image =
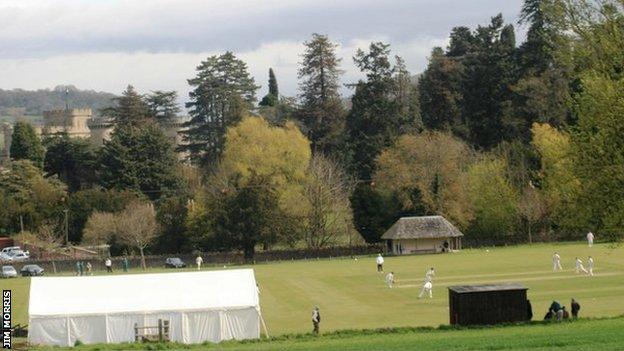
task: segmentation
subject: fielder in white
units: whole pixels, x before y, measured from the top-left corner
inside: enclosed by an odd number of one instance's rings
[[[561,262],[561,258],[559,254],[556,252],[555,252],[552,259],[553,261],[553,271],[562,270]]]
[[[594,236],[594,235],[591,231],[589,232],[588,232],[587,236],[588,246],[591,247],[593,246]]]
[[[203,258],[202,257],[198,255],[196,259],[197,270],[201,270],[201,266],[203,262]]]
[[[581,272],[581,271],[587,274],[588,273],[586,269],[584,267],[582,263],[582,260],[577,257],[575,260],[575,271],[577,274]]]
[[[430,281],[426,281],[428,282],[425,282],[421,291],[418,297],[419,299],[423,297],[423,295],[427,292],[429,296],[429,298],[432,298],[432,282]]]
[[[426,271],[425,278],[425,282],[432,282],[433,276],[435,276],[435,272],[433,267],[432,267]]]
[[[382,273],[383,271],[384,258],[382,257],[381,252],[376,259],[377,269],[377,271]]]
[[[587,264],[588,262],[588,267],[587,272],[589,276],[593,276],[593,272],[594,262],[593,258],[590,255],[588,258]]]
[[[389,288],[393,288],[394,282],[395,284],[394,276],[393,272],[391,272],[386,275],[385,280]]]

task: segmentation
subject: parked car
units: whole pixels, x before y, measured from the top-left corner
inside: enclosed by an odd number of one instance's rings
[[[12,261],[12,257],[6,253],[2,252],[0,252],[0,261]]]
[[[6,247],[1,249],[0,253],[6,254],[10,256],[10,253],[13,251],[17,251],[22,249],[18,246],[9,246],[11,247]]]
[[[165,262],[165,267],[170,268],[184,268],[186,267],[186,263],[185,263],[179,258],[176,257],[172,258],[167,258]]]
[[[21,275],[24,276],[40,276],[44,275],[44,269],[37,265],[33,264],[29,265],[25,265],[20,271]]]
[[[10,252],[9,255],[11,257],[11,261],[22,261],[26,260],[30,258],[29,253],[30,252],[25,252],[21,250],[14,250]]]
[[[17,273],[16,269],[12,266],[2,266],[2,269],[1,274],[2,278],[12,278],[17,277]]]

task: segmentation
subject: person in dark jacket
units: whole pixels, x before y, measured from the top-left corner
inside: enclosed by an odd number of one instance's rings
[[[578,317],[578,313],[581,307],[579,303],[574,299],[572,299],[571,302],[571,308],[572,318],[577,319]]]
[[[557,313],[561,308],[561,306],[559,302],[557,301],[553,301],[549,309],[550,310],[555,313]]]

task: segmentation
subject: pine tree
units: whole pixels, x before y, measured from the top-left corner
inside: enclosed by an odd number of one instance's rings
[[[179,178],[176,172],[178,161],[170,141],[156,123],[147,121],[140,126],[129,124],[114,129],[110,140],[105,142],[100,154],[100,182],[103,187],[124,190],[131,190],[144,193],[148,197],[153,200],[157,199],[169,192],[175,192],[179,185]]]
[[[467,134],[466,128],[462,120],[461,111],[462,93],[461,88],[462,70],[463,66],[458,60],[447,57],[444,53],[442,49],[438,47],[433,49],[428,66],[422,75],[419,81],[420,104],[421,114],[424,127],[428,129],[453,131],[456,135],[466,138]],[[459,53],[461,49],[455,48],[454,52]],[[464,52],[460,55],[464,55],[468,52]]]
[[[270,68],[269,71],[269,93],[277,98],[279,98],[279,92],[278,85],[274,72],[272,68]]]
[[[127,123],[132,124],[139,124],[149,117],[148,107],[143,98],[134,88],[132,85],[128,85],[122,96],[113,99],[115,106],[106,108],[101,111],[102,115],[115,125]]]
[[[528,25],[527,39],[518,50],[520,79],[512,86],[513,94],[513,112],[518,120],[522,120],[523,139],[526,143],[530,138],[529,128],[534,122],[547,123],[556,126],[564,126],[568,121],[568,104],[570,92],[568,70],[561,66],[555,59],[555,52],[563,37],[549,8],[553,5],[553,0],[525,0],[522,9],[519,23]]]
[[[389,45],[379,42],[370,43],[369,52],[359,50],[354,58],[355,63],[366,76],[366,80],[357,82],[355,94],[352,98],[352,108],[347,118],[346,126],[349,146],[353,159],[352,169],[360,179],[370,179],[374,171],[374,161],[382,149],[392,144],[401,131],[406,122],[402,113],[401,102],[388,92],[396,91],[395,68],[390,61],[390,54]]]
[[[43,168],[43,163],[45,152],[44,148],[39,137],[30,123],[18,121],[14,126],[10,150],[10,157],[15,160],[23,159],[30,160],[40,168]]]
[[[261,106],[276,106],[279,102],[279,92],[276,78],[272,68],[269,68],[269,81],[268,83],[269,91],[267,95],[265,95],[259,104]]]
[[[514,81],[516,69],[515,60],[515,39],[513,26],[504,24],[502,16],[500,14],[492,18],[490,25],[478,27],[475,33],[475,50],[466,57],[463,62],[465,73],[462,86],[463,109],[462,114],[469,130],[470,140],[476,146],[482,148],[491,148],[510,135],[509,131],[516,121],[505,121],[506,109],[510,102],[511,96],[510,86]]]
[[[225,54],[212,56],[203,61],[196,69],[197,73],[196,77],[188,80],[189,84],[193,89],[189,94],[191,101],[186,104],[192,119],[184,125],[187,129],[182,132],[185,144],[180,147],[180,151],[186,151],[190,153],[191,160],[205,166],[212,164],[219,159],[225,143],[225,134],[228,127],[233,125],[240,121],[244,112],[252,109],[255,98],[255,93],[258,88],[249,73],[246,64],[231,52],[226,52]]]
[[[528,24],[527,38],[520,48],[521,70],[525,73],[530,71],[537,72],[542,72],[552,67],[554,60],[555,43],[557,35],[556,27],[547,9],[552,0],[525,0],[522,7],[520,15],[519,24]]]
[[[311,40],[304,43],[305,49],[298,73],[301,107],[297,114],[297,118],[302,122],[304,131],[310,140],[313,153],[322,152],[329,153],[333,151],[338,143],[343,129],[345,112],[339,94],[340,77],[343,72],[339,67],[341,60],[336,55],[337,44],[331,42],[327,36],[314,33]]]
[[[467,27],[459,26],[461,27],[454,27],[451,32],[450,37],[450,42],[446,53],[447,57],[462,58],[467,54],[473,52],[475,44],[475,39],[470,29]]]
[[[161,125],[172,122],[176,120],[181,109],[180,108],[177,101],[178,96],[176,91],[162,91],[158,90],[144,96],[144,100],[147,106],[148,116],[156,121]]]
[[[89,140],[81,138],[71,138],[66,132],[49,138],[45,140],[46,148],[44,167],[45,172],[48,176],[55,175],[67,185],[70,192],[75,192],[83,188],[89,187],[96,182],[96,153]]]

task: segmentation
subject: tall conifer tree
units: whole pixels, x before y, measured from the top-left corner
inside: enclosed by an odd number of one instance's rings
[[[310,140],[313,153],[321,152],[330,153],[334,150],[339,141],[344,125],[345,112],[339,94],[340,77],[343,72],[339,67],[341,61],[336,55],[337,44],[331,42],[327,36],[314,33],[310,41],[305,42],[305,51],[298,71],[301,107],[297,114],[298,118],[304,126],[304,130]]]
[[[191,100],[186,105],[192,118],[184,125],[187,129],[182,132],[185,143],[179,150],[189,152],[191,159],[196,163],[206,166],[215,163],[222,153],[225,142],[225,134],[228,127],[233,125],[240,121],[244,112],[252,109],[256,98],[255,93],[258,88],[249,73],[246,64],[231,52],[226,52],[225,54],[212,56],[201,62],[197,69],[197,76],[187,81],[193,89],[189,94]]]

